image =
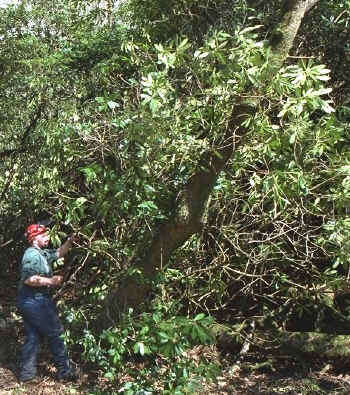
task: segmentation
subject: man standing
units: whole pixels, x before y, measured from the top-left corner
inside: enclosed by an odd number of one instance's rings
[[[47,228],[43,225],[37,224],[30,224],[26,230],[26,238],[30,246],[26,250],[22,259],[20,283],[18,288],[17,307],[23,319],[26,336],[22,351],[20,365],[19,382],[31,381],[36,375],[36,369],[37,359],[40,347],[40,337],[44,336],[48,339],[48,343],[57,371],[57,379],[62,380],[73,380],[77,378],[77,370],[73,363],[69,360],[65,345],[62,338],[63,328],[59,318],[55,302],[51,299],[51,289],[60,286],[63,281],[63,276],[53,275],[52,263],[67,254],[73,244],[74,236],[69,237],[67,241],[57,249],[47,249],[50,239]]]

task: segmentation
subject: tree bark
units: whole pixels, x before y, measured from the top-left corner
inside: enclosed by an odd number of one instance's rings
[[[275,29],[271,42],[273,50],[271,60],[271,65],[274,72],[276,72],[281,68],[293,45],[295,38],[305,14],[320,0],[286,0],[284,6],[285,12],[281,21]]]
[[[167,263],[172,253],[194,234],[200,232],[202,225],[202,217],[209,197],[220,173],[234,153],[237,146],[248,131],[243,125],[244,120],[255,109],[244,102],[240,98],[234,106],[228,126],[225,131],[224,143],[213,151],[206,154],[201,160],[200,170],[189,179],[177,202],[174,215],[170,220],[162,225],[154,238],[144,259],[140,260],[134,267],[143,275],[129,277],[111,291],[105,302],[104,308],[98,321],[101,327],[113,326],[118,321],[119,313],[129,308],[138,309],[147,298],[151,289],[151,281],[159,269]],[[310,0],[287,0],[284,14],[278,27],[279,37],[272,49],[271,64],[275,73],[279,70],[286,58],[293,44],[301,22],[310,4]]]

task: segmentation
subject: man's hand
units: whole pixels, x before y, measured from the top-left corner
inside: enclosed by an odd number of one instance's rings
[[[77,241],[78,239],[78,238],[77,234],[73,233],[73,234],[69,236],[65,242],[57,249],[58,257],[59,258],[63,257],[66,255],[73,245],[73,243]]]
[[[59,275],[54,275],[51,279],[51,286],[60,286],[63,282],[63,276]]]
[[[70,235],[68,239],[68,241],[69,239],[72,243],[77,242],[79,241],[79,237],[77,233],[74,233]]]

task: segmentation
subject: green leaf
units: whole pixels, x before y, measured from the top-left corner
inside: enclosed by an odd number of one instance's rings
[[[115,376],[115,374],[109,371],[107,372],[106,372],[104,376],[108,379],[110,380],[114,380]]]
[[[200,59],[206,58],[209,54],[209,52],[202,52],[204,53],[200,53],[198,57]]]
[[[205,330],[201,327],[197,327],[197,331],[200,341],[204,344],[208,342],[211,338]]]
[[[256,25],[254,26],[243,29],[238,33],[242,35],[247,33],[250,32],[257,30],[263,27],[265,25]]]
[[[144,343],[142,342],[138,342],[133,346],[133,350],[135,354],[139,354],[138,353],[142,356],[144,356],[145,352],[145,350]]]
[[[328,114],[333,113],[331,112],[335,112],[335,109],[331,106],[329,105],[329,101],[324,101],[323,100],[321,109],[327,113]]]
[[[178,49],[183,49],[188,48],[189,45],[187,45],[189,41],[188,38],[186,38],[182,40],[178,46]]]
[[[77,206],[82,206],[86,201],[87,203],[87,199],[84,197],[78,197],[80,198],[76,199],[75,204]]]
[[[113,110],[114,109],[120,106],[119,105],[119,104],[113,101],[108,101],[107,104],[109,108]]]
[[[148,333],[149,332],[149,328],[148,326],[144,326],[144,328],[143,326],[140,332],[141,335],[144,335]]]
[[[291,145],[295,144],[296,139],[297,135],[298,134],[294,133],[290,136],[289,140],[289,144],[291,144]]]
[[[199,313],[201,314],[196,315],[194,319],[194,321],[199,321],[203,319],[204,317],[205,319],[205,314],[203,313]]]

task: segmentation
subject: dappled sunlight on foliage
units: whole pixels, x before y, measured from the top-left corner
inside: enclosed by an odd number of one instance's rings
[[[67,330],[64,338],[85,367],[95,372],[93,381],[110,392],[175,394],[203,392],[202,387],[220,393],[220,381],[243,387],[243,374],[251,374],[252,388],[258,389],[260,368],[274,374],[281,359],[261,354],[270,339],[261,345],[256,333],[266,330],[266,338],[283,330],[313,331],[341,334],[349,333],[349,248],[350,156],[348,47],[350,2],[307,1],[205,0],[90,1],[60,0],[53,2],[26,0],[0,11],[0,104],[0,213],[1,219],[0,256],[4,264],[4,276],[17,280],[18,264],[24,248],[23,228],[30,222],[42,220],[49,221],[52,246],[58,246],[72,232],[79,234],[74,250],[54,268],[65,276],[65,283],[56,294]],[[309,391],[324,390],[321,384],[302,376]],[[218,354],[226,336],[230,339],[226,359]],[[247,358],[247,371],[239,364]],[[276,380],[282,388],[285,377]]]

